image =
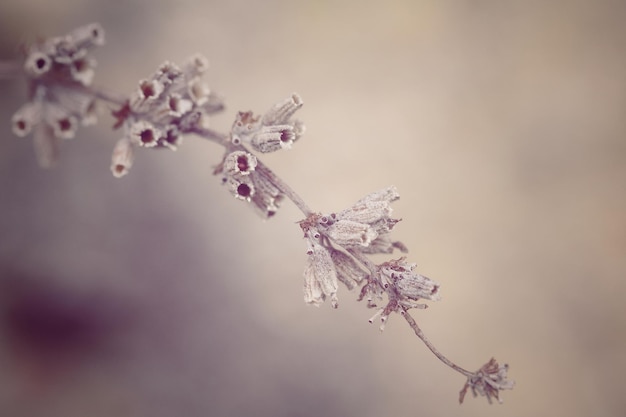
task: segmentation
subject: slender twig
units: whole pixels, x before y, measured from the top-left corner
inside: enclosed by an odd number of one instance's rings
[[[431,351],[436,357],[451,368],[460,373],[468,377],[474,374],[457,365],[450,360],[446,357],[437,349],[435,347],[425,335],[421,329],[413,318],[407,310],[403,310],[405,311],[401,314],[415,333]]]
[[[272,171],[262,162],[258,161],[257,171],[260,173],[273,183],[286,197],[290,199],[303,214],[307,217],[313,214],[314,212],[296,192],[285,182]]]

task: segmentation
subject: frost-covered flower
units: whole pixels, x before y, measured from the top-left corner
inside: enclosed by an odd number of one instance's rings
[[[224,106],[221,98],[212,93],[201,77],[208,67],[208,60],[197,53],[183,65],[182,69],[172,62],[166,61],[149,77],[140,81],[137,87],[122,107],[113,113],[118,120],[117,126],[123,126],[125,135],[132,144],[144,147],[175,150],[181,145],[183,134],[192,133],[198,129],[205,129],[208,124],[208,116],[222,110]],[[254,194],[254,186],[250,180],[228,179],[229,188],[237,198],[249,201]]]
[[[24,70],[27,76],[31,93],[30,101],[24,105],[12,116],[13,132],[18,136],[25,136],[32,132],[34,136],[35,149],[41,166],[46,167],[54,164],[58,153],[59,139],[70,139],[74,137],[79,127],[95,123],[95,99],[85,88],[91,84],[95,73],[96,61],[87,55],[94,47],[104,44],[104,32],[99,24],[94,23],[80,27],[66,35],[47,39],[29,46],[25,51]]]
[[[113,151],[111,165],[110,169],[115,177],[118,178],[128,174],[134,160],[134,146],[128,137],[123,137],[116,144]]]
[[[394,248],[407,249],[399,242],[395,242],[390,239],[389,233],[399,220],[390,217],[392,211],[391,203],[400,197],[395,187],[391,186],[372,193],[364,197],[348,208],[340,212],[318,217],[318,226],[321,233],[327,236],[340,246],[347,248],[354,248],[367,253],[391,253]]]
[[[380,273],[380,281],[385,289],[389,288],[393,290],[400,304],[404,307],[409,308],[413,308],[418,306],[417,301],[424,299],[433,301],[437,301],[441,298],[439,292],[440,287],[438,283],[429,278],[415,272],[416,263],[407,263],[404,258],[383,262],[378,268]]]
[[[302,100],[299,95],[294,93],[291,97],[278,103],[262,116],[254,116],[252,112],[239,112],[233,125],[231,132],[231,140],[235,145],[245,143],[251,145],[254,150],[263,153],[273,152],[282,149],[289,149],[295,141],[299,139],[304,133],[304,126],[299,120],[290,120],[293,115],[303,104]]]
[[[312,304],[318,306],[324,301],[326,297],[330,298],[332,307],[337,308],[337,301],[338,279],[334,263],[328,249],[323,246],[319,243],[320,236],[315,229],[310,229],[307,234],[307,252],[308,256],[304,274],[304,299],[306,303]]]
[[[489,362],[484,365],[477,371],[468,377],[467,381],[460,393],[458,402],[462,403],[468,390],[470,387],[474,398],[478,395],[485,396],[491,404],[494,397],[500,404],[502,401],[498,395],[501,390],[514,388],[515,382],[507,379],[508,364],[499,365],[495,358],[491,358]]]

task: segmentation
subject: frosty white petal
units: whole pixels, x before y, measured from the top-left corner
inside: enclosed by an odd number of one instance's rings
[[[325,233],[338,244],[342,246],[352,247],[353,246],[368,246],[377,236],[376,231],[366,224],[361,223],[349,220],[338,220],[325,229]]]

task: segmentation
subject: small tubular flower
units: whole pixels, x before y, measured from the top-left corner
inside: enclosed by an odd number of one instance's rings
[[[27,135],[32,131],[33,127],[39,123],[41,116],[41,103],[34,101],[25,103],[12,117],[12,130],[16,136],[23,137]]]
[[[74,138],[79,124],[77,118],[66,109],[60,106],[52,104],[50,104],[45,107],[44,115],[44,119],[48,125],[52,128],[53,135],[58,138],[65,139],[70,139]]]
[[[224,178],[224,182],[233,196],[238,199],[249,202],[255,194],[255,189],[254,184],[252,180],[249,176],[241,175],[228,175]]]
[[[295,141],[299,139],[304,133],[304,126],[299,120],[291,120],[291,116],[301,107],[303,103],[300,97],[294,93],[291,97],[278,103],[262,116],[254,116],[252,112],[239,112],[233,125],[231,131],[231,141],[235,144],[247,143],[251,145],[254,150],[263,153],[267,153],[274,152],[281,149],[289,149]]]
[[[350,290],[352,290],[366,278],[367,274],[357,263],[352,257],[336,249],[331,249],[330,251],[331,257],[337,273],[337,278]]]
[[[404,257],[399,259],[389,261],[380,265],[379,268],[381,282],[385,288],[392,288],[398,297],[398,301],[404,306],[410,308],[418,306],[413,302],[423,299],[435,301],[440,300],[439,288],[439,284],[429,278],[414,272],[416,264],[406,262]]]
[[[104,30],[96,23],[80,27],[65,35],[43,40],[27,47],[25,51],[24,70],[29,79],[30,101],[16,112],[12,120],[14,133],[18,136],[24,136],[32,132],[34,136],[36,151],[40,165],[47,167],[53,165],[58,154],[59,142],[50,138],[61,139],[69,139],[74,137],[80,125],[88,125],[95,122],[95,101],[93,96],[83,88],[91,84],[95,73],[96,61],[87,55],[91,49],[104,43]]]
[[[128,130],[128,134],[132,143],[143,147],[153,147],[157,146],[159,140],[163,135],[162,131],[146,120],[139,120],[130,124]]]
[[[491,358],[489,362],[484,365],[477,371],[468,377],[467,381],[464,386],[459,395],[459,403],[463,403],[466,394],[470,387],[474,398],[478,395],[485,396],[491,405],[493,397],[500,403],[502,402],[499,396],[500,391],[506,389],[514,389],[515,382],[507,379],[508,364],[499,365],[495,358]]]
[[[224,167],[225,171],[231,174],[235,174],[248,175],[254,171],[257,164],[257,160],[255,156],[247,152],[243,151],[234,151],[226,156],[224,163]]]
[[[304,274],[304,299],[306,303],[312,304],[318,306],[324,301],[326,297],[330,298],[332,307],[337,308],[337,298],[338,282],[337,273],[331,256],[328,250],[318,242],[320,235],[312,228],[307,234],[307,252],[308,256]]]
[[[37,50],[33,50],[27,57],[24,64],[24,68],[26,73],[34,77],[39,77],[45,74],[51,70],[52,66],[52,59],[46,54]]]
[[[337,213],[319,217],[318,224],[320,232],[328,236],[336,243],[347,248],[356,248],[365,253],[391,253],[395,248],[406,249],[400,242],[392,242],[388,234],[399,220],[390,218],[392,210],[390,204],[400,197],[395,187],[391,186],[384,189],[371,193],[364,197],[348,208]]]
[[[128,137],[119,139],[115,146],[112,155],[112,159],[110,168],[115,178],[120,178],[128,174],[129,171],[132,166],[134,159],[134,148],[132,142]]]

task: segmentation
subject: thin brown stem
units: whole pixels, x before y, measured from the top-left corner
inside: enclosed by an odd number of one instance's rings
[[[472,376],[474,374],[468,371],[454,363],[442,354],[429,340],[422,331],[412,316],[405,310],[402,315],[418,337],[420,338],[436,357],[451,368],[460,373],[468,377]]]
[[[256,169],[285,195],[289,199],[290,199],[303,214],[308,217],[314,213],[311,209],[299,195],[285,182],[279,177],[262,162],[259,160]]]
[[[227,135],[217,132],[211,129],[195,126],[188,131],[183,133],[192,133],[203,138],[222,146],[227,149],[231,148],[231,143],[228,139]]]
[[[282,194],[294,203],[294,205],[307,217],[314,213],[303,199],[285,182],[263,163],[258,159],[256,170],[280,190]],[[226,148],[227,152],[238,150],[248,151],[243,145],[235,145],[229,140],[227,135],[222,134],[212,130],[200,127],[194,127],[189,132],[216,143]]]

